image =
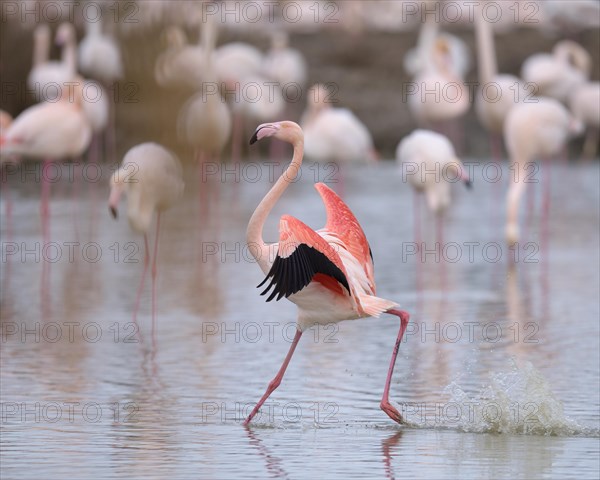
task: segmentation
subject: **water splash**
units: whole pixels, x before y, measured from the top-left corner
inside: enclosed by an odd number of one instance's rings
[[[443,428],[456,429],[467,432],[561,436],[583,436],[600,437],[600,429],[581,425],[565,415],[563,404],[553,393],[548,382],[538,370],[528,361],[521,368],[511,359],[511,367],[510,371],[491,374],[489,384],[483,387],[475,394],[470,394],[456,382],[452,382],[442,392],[448,396],[448,400],[434,405],[414,404],[409,407],[403,405],[405,418],[410,426],[418,428]]]

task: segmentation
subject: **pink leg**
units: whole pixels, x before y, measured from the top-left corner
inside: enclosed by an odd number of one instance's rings
[[[90,217],[90,236],[93,240],[95,236],[95,229],[97,222],[97,211],[96,206],[97,194],[97,186],[98,182],[92,182],[89,186],[88,193],[90,201],[90,206],[91,210]],[[92,136],[92,143],[90,147],[88,158],[89,163],[96,165],[98,164],[98,160],[100,156],[100,150],[102,137],[102,133]]]
[[[495,133],[489,133],[490,143],[490,149],[493,161],[500,167],[502,156],[502,141],[501,136]],[[499,212],[498,205],[502,204],[502,181],[498,180],[493,187],[492,217],[494,224],[499,220]]]
[[[270,395],[280,384],[289,363],[302,334],[301,330],[297,330],[294,338],[287,355],[280,369],[277,374],[269,384],[266,391],[244,422],[244,426],[248,425],[253,418]]]
[[[532,224],[535,207],[535,183],[530,183],[527,187],[527,208],[524,227],[523,237],[523,241],[526,241],[529,237],[529,229]]]
[[[421,243],[421,224],[420,201],[420,194],[417,190],[413,190],[413,218],[414,240],[417,245],[417,250],[420,251],[422,246]]]
[[[160,215],[160,211],[157,215],[157,219],[155,237],[153,259],[152,269],[151,273],[152,279],[152,336],[154,340],[155,325],[156,317],[156,288],[157,266],[158,245],[159,241]]]
[[[145,283],[145,279],[150,261],[148,239],[146,234],[144,234],[145,251],[144,260],[144,266],[142,275],[141,279],[136,296],[135,306],[133,316],[133,321],[137,328],[138,326],[138,331],[140,331],[139,326],[137,320],[137,316],[140,304],[141,296]]]
[[[541,249],[541,253],[546,263],[548,259],[548,246],[549,234],[548,225],[550,209],[551,178],[550,177],[551,163],[550,159],[546,159],[542,166],[544,175],[543,186],[544,190],[543,192],[542,215]]]
[[[79,166],[81,165],[74,165],[74,176],[72,184],[72,212],[73,220],[75,231],[75,236],[76,242],[79,242],[79,225],[78,221],[79,215],[79,205],[81,196],[80,193],[80,181],[79,177],[81,173]],[[81,158],[78,158],[76,163],[81,164]]]
[[[51,161],[49,159],[45,159],[42,168],[42,194],[40,211],[42,220],[42,227],[43,239],[45,245],[49,242],[49,207],[50,187],[50,183],[48,180],[48,169],[50,165]]]
[[[436,249],[438,249],[441,257],[442,252],[443,248],[443,214],[441,213],[437,213],[436,216]]]
[[[114,162],[117,158],[116,139],[116,116],[115,112],[116,106],[116,102],[114,93],[115,91],[115,84],[113,83],[111,90],[112,100],[109,106],[109,120],[107,129],[105,133],[105,161],[107,156],[110,162]]]
[[[0,174],[2,177],[1,181],[2,189],[2,194],[4,198],[5,206],[5,216],[6,228],[4,232],[6,235],[6,242],[8,243],[12,242],[12,211],[13,207],[12,198],[9,188],[7,174],[6,170],[2,170]],[[11,256],[7,256],[6,261],[5,275],[6,283],[4,286],[6,292],[11,275],[11,262],[10,260]]]
[[[204,178],[203,171],[203,165],[207,160],[207,156],[203,150],[197,149],[195,154],[198,166],[198,175],[199,203],[200,221],[201,225],[208,211],[207,194],[207,184],[208,182],[206,178]]]
[[[390,386],[395,364],[402,339],[408,323],[410,316],[407,312],[394,309],[386,311],[390,314],[397,315],[400,319],[401,323],[398,335],[392,355],[385,386],[380,407],[391,419],[399,423],[403,423],[403,419],[401,415],[397,410],[389,401],[389,394]]]

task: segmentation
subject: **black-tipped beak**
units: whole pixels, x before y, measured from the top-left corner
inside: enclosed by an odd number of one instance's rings
[[[467,180],[464,182],[466,187],[468,188],[466,189],[473,189],[471,180]]]
[[[112,206],[110,206],[109,209],[111,214],[114,219],[117,219],[118,217],[118,212],[116,208]]]
[[[252,136],[249,142],[250,145],[252,145],[258,141],[258,136],[257,138],[258,133],[262,127],[256,130]]]

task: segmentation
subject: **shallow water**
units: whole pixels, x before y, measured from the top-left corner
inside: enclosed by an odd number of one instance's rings
[[[397,363],[390,396],[410,424],[400,428],[378,408],[398,325],[395,316],[360,320],[306,331],[284,379],[248,431],[240,423],[278,369],[294,332],[295,306],[287,301],[266,303],[255,287],[263,277],[243,244],[248,217],[270,186],[267,167],[246,167],[241,183],[216,183],[209,210],[200,208],[193,172],[189,172],[184,202],[163,216],[158,271],[156,332],[152,333],[150,279],[146,282],[137,326],[131,322],[136,292],[142,269],[144,242],[127,225],[124,204],[118,223],[111,219],[106,209],[108,165],[99,182],[62,179],[51,186],[51,247],[40,246],[39,181],[12,168],[2,192],[1,478],[266,478],[597,478],[599,473],[600,390],[599,377],[599,165],[551,165],[549,243],[544,243],[543,183],[534,184],[532,214],[523,200],[523,240],[518,250],[505,249],[502,239],[506,167],[499,185],[484,181],[484,164],[474,167],[474,190],[455,185],[453,204],[438,235],[435,223],[422,204],[422,259],[414,253],[413,194],[393,164],[344,171],[344,198],[363,225],[372,246],[379,296],[396,300],[412,317]],[[303,177],[289,188],[269,219],[264,237],[276,240],[278,215],[289,213],[318,229],[326,220],[321,200],[311,184],[316,180],[334,180],[329,170],[306,164]],[[441,237],[444,255],[436,261],[433,243]]]

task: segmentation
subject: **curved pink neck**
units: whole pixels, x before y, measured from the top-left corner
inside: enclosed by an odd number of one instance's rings
[[[303,140],[299,139],[292,144],[294,148],[292,161],[288,167],[257,207],[250,220],[247,229],[247,244],[250,251],[265,274],[268,272],[271,263],[269,246],[263,241],[263,228],[266,220],[272,209],[291,182],[295,180],[300,170],[303,158],[303,151],[304,147]]]

